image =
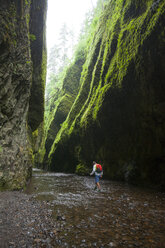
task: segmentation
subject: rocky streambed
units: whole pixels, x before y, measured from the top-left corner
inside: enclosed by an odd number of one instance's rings
[[[165,194],[149,190],[141,189],[121,183],[104,180],[101,181],[102,188],[101,192],[94,191],[94,178],[90,177],[79,177],[73,174],[51,173],[46,173],[35,170],[31,181],[25,192],[0,192],[0,247],[22,247],[69,247],[73,248],[86,247],[126,247],[161,248],[165,247]]]

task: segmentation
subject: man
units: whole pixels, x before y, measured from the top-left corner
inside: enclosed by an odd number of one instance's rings
[[[94,189],[98,189],[99,192],[101,187],[100,186],[99,179],[102,177],[103,173],[102,167],[99,163],[98,165],[94,160],[93,162],[93,169],[91,173],[89,174],[91,175],[95,174],[95,183],[96,185]]]

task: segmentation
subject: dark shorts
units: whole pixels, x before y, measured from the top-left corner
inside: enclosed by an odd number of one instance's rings
[[[98,183],[101,176],[102,175],[95,175],[95,183]]]

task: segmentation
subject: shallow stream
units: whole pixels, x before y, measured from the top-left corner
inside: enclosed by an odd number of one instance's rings
[[[123,183],[101,180],[101,192],[94,191],[94,177],[81,177],[73,174],[53,173],[46,173],[35,169],[30,185],[27,190],[28,194],[41,201],[47,202],[48,209],[57,222],[56,232],[57,238],[54,244],[54,247],[110,247],[131,247],[154,248],[161,248],[165,247],[165,194],[129,186]]]

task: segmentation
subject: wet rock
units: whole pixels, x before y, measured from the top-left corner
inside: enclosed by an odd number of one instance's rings
[[[10,1],[2,1],[0,9],[0,21],[1,25],[0,30],[1,35],[0,36],[0,86],[0,188],[16,189],[20,189],[24,187],[27,181],[31,176],[33,162],[32,151],[32,147],[30,135],[30,130],[33,129],[30,120],[27,122],[28,115],[35,115],[36,119],[35,128],[37,128],[43,120],[44,100],[44,76],[42,72],[43,64],[43,52],[46,53],[44,50],[44,21],[46,10],[46,0],[34,4],[33,1],[21,1],[14,0]],[[39,32],[33,53],[29,52],[33,50],[33,45],[30,40],[30,32],[34,33]],[[33,111],[29,111],[29,98],[35,97],[33,94],[41,99],[34,104],[33,105]],[[36,82],[32,82],[32,78],[37,79],[37,87]],[[34,87],[37,92],[37,94],[34,93]],[[41,29],[37,29],[39,25]],[[36,108],[38,109],[34,114]],[[28,123],[31,127],[29,129]],[[30,92],[32,87],[33,91]]]
[[[110,247],[116,247],[116,244],[113,242],[111,242],[107,245]]]
[[[65,221],[66,220],[64,216],[60,216],[58,215],[56,219],[58,220],[56,221]]]

